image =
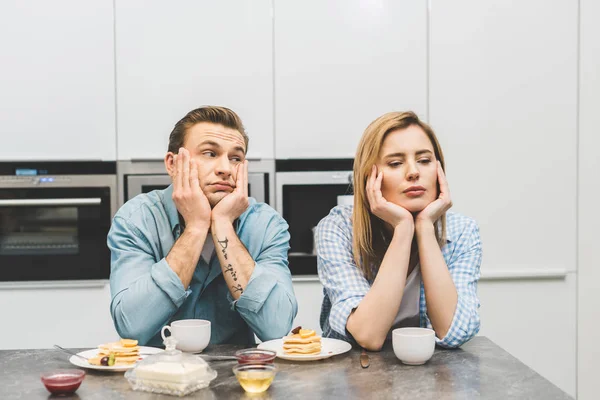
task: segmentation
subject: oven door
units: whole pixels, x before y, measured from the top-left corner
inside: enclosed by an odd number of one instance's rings
[[[110,255],[106,240],[111,221],[111,187],[0,187],[0,281],[32,281],[108,279],[110,270]]]
[[[165,174],[154,174],[150,175],[128,175],[126,178],[126,193],[127,199],[131,199],[136,196],[143,193],[147,193],[154,190],[161,190],[167,188],[171,183],[171,179],[169,175]],[[248,173],[248,188],[249,196],[253,197],[259,202],[267,202],[267,195],[266,190],[268,177],[266,173]]]
[[[289,266],[292,275],[317,275],[317,265],[314,242],[314,229],[321,219],[329,214],[330,210],[338,204],[342,198],[346,203],[352,194],[352,171],[308,171],[304,172],[276,172],[276,192],[277,210],[289,224],[290,241]]]

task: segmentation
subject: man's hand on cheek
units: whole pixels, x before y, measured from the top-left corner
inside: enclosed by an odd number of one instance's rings
[[[198,171],[197,164],[190,157],[189,152],[185,149],[181,148],[178,155],[176,155],[174,160],[175,168],[173,178],[173,195],[172,197],[177,209],[184,219],[187,228],[197,228],[200,230],[208,230],[210,223],[211,208],[208,199],[200,188],[198,177]]]
[[[226,221],[231,223],[243,213],[247,209],[249,204],[248,197],[248,184],[247,161],[244,161],[237,165],[236,186],[234,190],[223,198],[213,209],[211,215],[212,222],[219,221]]]

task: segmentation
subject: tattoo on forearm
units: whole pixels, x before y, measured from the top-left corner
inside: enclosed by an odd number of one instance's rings
[[[243,289],[241,285],[242,284],[237,284],[237,286],[232,286],[232,287],[234,291],[234,293],[236,292],[240,292],[240,294],[243,294]]]
[[[226,250],[227,250],[228,244],[228,239],[226,238],[223,240],[219,240],[217,241],[221,247],[221,250],[223,254],[224,259],[227,260],[228,258]],[[231,275],[234,281],[237,282],[237,273],[234,269],[232,265],[229,263],[225,268],[224,272],[229,272]],[[238,283],[236,287],[236,285],[232,286],[234,292],[238,292],[243,293],[243,289],[241,285],[241,284]]]
[[[235,282],[236,280],[237,282],[237,274],[236,272],[233,268],[231,264],[228,264],[226,268],[225,267],[225,272],[230,272]]]
[[[228,239],[226,238],[223,240],[218,240],[219,245],[222,247],[222,250],[221,250],[223,254],[225,259],[227,260],[228,257],[227,256],[226,250],[228,246]]]

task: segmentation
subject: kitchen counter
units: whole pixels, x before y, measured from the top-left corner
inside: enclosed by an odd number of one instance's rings
[[[370,368],[362,369],[359,362],[360,353],[358,349],[325,360],[309,362],[294,362],[276,359],[279,371],[270,389],[262,395],[246,395],[238,383],[231,369],[237,362],[233,361],[211,361],[211,365],[219,374],[208,388],[196,392],[186,397],[197,399],[232,399],[247,398],[299,400],[340,398],[347,399],[384,399],[388,398],[419,399],[570,399],[568,395],[485,337],[477,337],[458,350],[437,349],[431,360],[423,366],[405,366],[394,355],[391,343],[387,343],[382,352],[370,353]],[[1,399],[47,399],[50,395],[40,381],[40,373],[61,368],[76,368],[68,362],[69,356],[56,350],[43,349],[39,350],[12,350],[0,351],[0,392]],[[87,376],[75,395],[60,398],[105,400],[110,399],[173,399],[177,397],[132,391],[122,373],[109,373],[87,370]],[[216,355],[230,355],[241,347],[230,345],[212,345],[204,353]]]

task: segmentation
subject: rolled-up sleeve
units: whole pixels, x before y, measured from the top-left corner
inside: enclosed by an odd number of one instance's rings
[[[232,309],[236,310],[251,328],[259,339],[263,341],[279,338],[286,335],[292,328],[293,321],[297,313],[297,302],[294,292],[288,262],[289,238],[288,225],[279,215],[274,213],[267,223],[265,239],[261,251],[255,259],[255,266],[248,283],[241,296],[235,301],[228,292],[228,296]]]
[[[457,245],[458,255],[448,265],[457,293],[458,299],[457,304],[451,325],[445,337],[435,339],[438,345],[445,348],[457,348],[468,341],[479,332],[480,326],[479,308],[480,302],[477,293],[477,285],[480,275],[480,270],[482,258],[482,249],[478,225],[472,220],[461,236]],[[432,328],[431,322],[426,315],[426,326]]]
[[[330,328],[342,337],[348,340],[353,340],[346,328],[347,321],[350,315],[367,294],[370,288],[370,284],[356,265],[353,258],[351,228],[340,213],[332,211],[330,215],[326,217],[318,224],[316,232],[317,254],[317,261],[319,278],[329,299],[331,306],[327,320]]]
[[[146,344],[175,313],[192,291],[185,290],[181,281],[174,271],[169,266],[165,258],[156,261],[151,245],[141,232],[133,225],[125,219],[117,216],[113,219],[113,223],[106,242],[111,252],[111,273],[110,277],[111,299],[111,314],[116,329],[121,337],[136,339],[142,344]]]

